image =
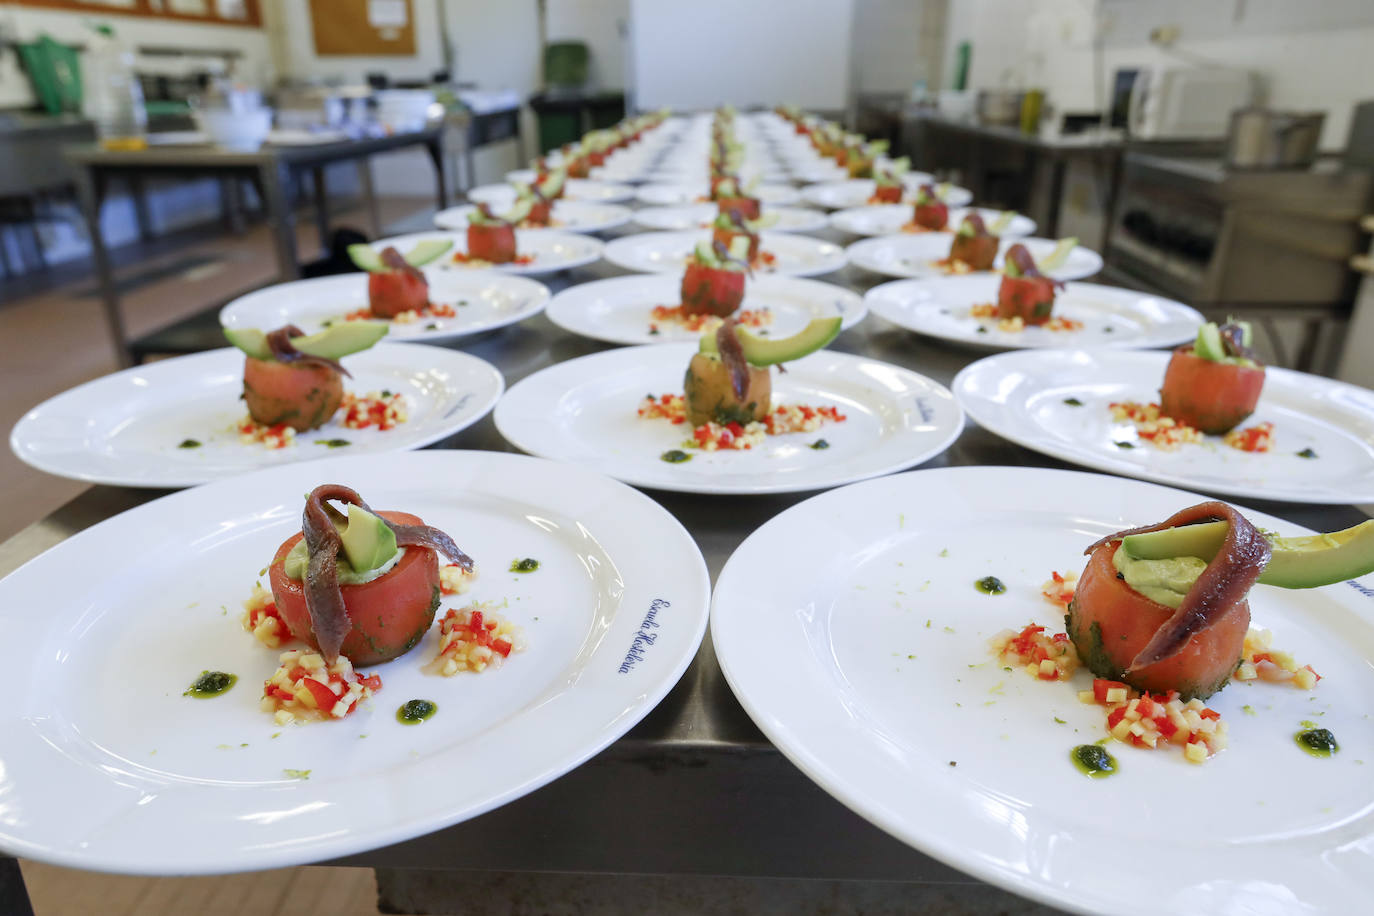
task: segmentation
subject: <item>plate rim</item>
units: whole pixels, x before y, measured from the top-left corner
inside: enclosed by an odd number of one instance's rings
[[[684,606],[696,616],[689,621],[683,650],[655,683],[636,697],[634,712],[616,718],[589,742],[582,740],[563,762],[541,765],[537,776],[469,806],[467,810],[392,828],[374,842],[325,842],[304,848],[297,846],[273,850],[266,861],[261,855],[247,862],[247,871],[320,863],[343,856],[359,854],[428,835],[475,818],[517,800],[567,775],[613,744],[651,713],[681,680],[700,651],[709,622],[711,579],[703,554],[691,534],[674,515],[649,496],[613,478],[587,468],[514,453],[482,450],[440,450],[436,451],[399,453],[403,461],[438,465],[447,462],[500,465],[504,463],[545,470],[536,472],[574,475],[617,494],[620,500],[635,501],[643,512],[656,515],[662,535],[675,539],[680,550],[669,551],[672,557],[682,556],[684,590],[699,598],[699,607]],[[244,484],[245,474],[193,488],[176,491],[133,507],[69,536],[0,578],[0,591],[22,572],[31,575],[52,553],[76,550],[118,524],[128,524],[127,519],[157,514],[168,502],[213,499],[223,489]],[[217,861],[169,869],[114,867],[63,851],[56,851],[8,836],[8,828],[0,827],[8,853],[57,865],[107,873],[164,876],[231,874],[246,870]],[[359,464],[397,456],[393,454],[326,457],[309,464],[322,475],[334,474],[336,465]],[[300,466],[289,465],[254,473],[260,477],[300,472]]]
[[[645,282],[646,278],[671,281],[676,275],[668,272],[637,272],[630,274],[596,279],[573,285],[555,294],[546,311],[546,317],[561,329],[585,339],[625,346],[652,345],[657,346],[684,342],[679,340],[654,341],[608,336],[597,336],[584,327],[575,326],[563,311],[576,315],[576,311],[566,303],[577,300],[579,293],[586,295],[588,287],[617,284],[629,286],[631,281]],[[854,306],[842,315],[842,332],[859,324],[867,317],[869,310],[863,296],[845,287],[804,276],[781,274],[773,274],[753,279],[750,283],[794,283],[820,284],[835,288],[847,297],[855,297]],[[564,305],[558,305],[561,296]]]
[[[823,791],[874,826],[906,845],[956,870],[1041,903],[1085,914],[1097,914],[1109,903],[1121,908],[1121,901],[1066,899],[1066,893],[1042,882],[1001,870],[978,857],[959,854],[968,847],[941,839],[938,829],[925,830],[919,846],[896,821],[898,815],[875,805],[866,797],[855,799],[855,790],[838,791],[829,784],[824,748],[799,747],[790,739],[789,729],[775,725],[769,715],[742,684],[739,670],[749,665],[736,666],[734,642],[727,611],[720,609],[734,578],[751,574],[737,572],[751,559],[745,550],[770,536],[774,530],[796,524],[795,519],[806,511],[817,512],[814,502],[828,507],[842,505],[848,491],[858,487],[908,489],[908,482],[918,474],[930,479],[952,476],[994,478],[1009,474],[1043,478],[1092,479],[1098,483],[1116,478],[1118,483],[1200,501],[1207,497],[1181,488],[1140,480],[1122,480],[1115,475],[1086,470],[999,465],[970,465],[919,469],[879,477],[820,493],[783,510],[759,526],[732,552],[717,577],[712,596],[710,636],[720,669],[737,701],[771,744]],[[1159,900],[1152,899],[1128,911],[1142,916],[1162,911]],[[1271,518],[1270,514],[1245,507],[1247,514]],[[1284,525],[1310,534],[1307,528],[1284,521]]]
[[[386,342],[423,344],[485,334],[534,317],[544,310],[553,295],[546,285],[530,276],[519,275],[512,272],[492,270],[453,275],[461,277],[484,278],[496,285],[511,283],[516,285],[533,284],[529,292],[534,298],[529,308],[500,318],[498,322],[470,328],[457,327],[445,330],[427,331],[405,338],[398,337]],[[233,323],[232,308],[243,308],[243,301],[281,287],[292,287],[298,284],[318,284],[326,287],[329,280],[343,285],[342,278],[365,277],[365,273],[361,271],[292,281],[268,285],[236,297],[219,310],[218,319],[222,328],[249,325]]]
[[[594,234],[621,227],[632,219],[634,211],[623,204],[597,201],[577,200],[566,200],[565,203],[576,206],[592,206],[613,212],[613,216],[601,222],[576,228],[566,226],[554,227],[526,227],[524,231],[559,232],[578,234]],[[459,215],[476,210],[476,204],[467,203],[455,205],[436,212],[433,218],[434,225],[439,231],[458,232],[464,231],[458,220],[465,218]]]
[[[269,465],[240,472],[213,476],[166,477],[153,481],[101,473],[75,474],[57,470],[33,459],[21,449],[20,438],[21,428],[36,420],[34,414],[53,403],[82,395],[105,386],[123,384],[123,379],[141,372],[172,372],[152,367],[170,365],[184,366],[193,361],[209,363],[231,357],[242,358],[243,352],[232,346],[178,356],[109,373],[72,387],[27,409],[11,430],[8,439],[11,453],[29,467],[53,476],[96,484],[144,489],[181,489],[207,485],[273,469],[277,465]],[[506,391],[505,375],[492,363],[470,353],[422,344],[380,341],[368,350],[382,348],[388,352],[398,347],[434,351],[453,364],[466,363],[496,382],[494,396],[475,413],[453,428],[444,425],[403,448],[382,450],[365,453],[361,457],[400,454],[421,449],[470,427],[490,414]],[[323,459],[302,456],[299,460],[285,462],[282,466],[290,466]]]
[[[518,250],[522,236],[533,243],[552,245],[561,243],[571,248],[584,247],[584,253],[570,261],[553,265],[534,263],[526,265],[512,264],[491,265],[483,269],[472,270],[472,274],[497,273],[526,277],[540,276],[583,267],[601,260],[604,256],[605,242],[587,233],[572,232],[559,229],[515,229]],[[403,241],[417,242],[438,236],[450,237],[457,248],[461,239],[461,250],[466,250],[466,234],[452,230],[430,229],[381,238],[368,243],[374,250]],[[450,269],[439,260],[421,268],[426,274],[441,269]]]
[[[606,243],[602,255],[603,259],[619,268],[637,273],[675,273],[679,268],[675,267],[656,270],[631,265],[614,257],[637,243],[643,244],[649,236],[693,236],[700,240],[707,238],[707,230],[699,229],[667,230],[633,233],[621,236]],[[782,244],[790,244],[793,240],[810,242],[820,246],[828,246],[838,249],[838,257],[844,259],[833,266],[823,265],[817,268],[807,268],[801,272],[791,271],[781,275],[804,278],[817,277],[839,272],[850,264],[845,246],[798,232],[779,232],[772,230],[765,230],[760,233],[760,246],[766,245],[769,238],[788,240]]]
[[[1347,495],[1342,497],[1314,495],[1286,495],[1260,492],[1225,485],[1215,486],[1172,474],[1150,473],[1147,468],[1112,464],[1104,459],[1094,459],[1068,450],[1052,450],[1047,443],[1038,443],[994,426],[986,411],[980,412],[971,402],[980,406],[984,403],[980,398],[975,402],[966,390],[974,368],[993,360],[1066,358],[1072,355],[1081,355],[1098,361],[1104,351],[1084,349],[1023,348],[986,356],[964,367],[951,383],[951,389],[968,417],[993,435],[1036,452],[1094,472],[1129,478],[1154,485],[1197,491],[1240,499],[1258,499],[1287,504],[1352,505],[1374,502],[1374,489],[1366,494]],[[1318,379],[1336,388],[1368,393],[1367,389],[1348,383],[1270,365],[1265,371],[1285,380]],[[1113,358],[1138,358],[1159,360],[1162,378],[1169,351],[1149,349],[1110,351]]]
[[[894,286],[917,285],[984,278],[981,274],[943,277],[916,277],[894,278],[873,286],[864,295],[871,313],[908,332],[933,339],[948,341],[990,352],[1062,349],[1122,350],[1142,350],[1171,348],[1187,342],[1195,336],[1195,331],[1172,342],[1144,343],[1133,343],[1130,338],[1102,343],[1093,347],[1033,346],[982,340],[915,327],[896,318],[892,300],[886,297]],[[1199,326],[1206,318],[1195,309],[1179,301],[1122,287],[1082,280],[1065,281],[1065,293],[1070,292],[1070,287],[1090,287],[1095,294],[1105,291],[1111,294],[1132,295],[1151,298],[1165,304],[1171,311],[1181,310],[1181,317],[1196,317]]]
[[[766,483],[723,488],[689,481],[675,483],[637,477],[615,477],[628,485],[659,491],[715,495],[763,496],[790,493],[815,493],[828,491],[851,484],[894,474],[940,457],[957,441],[967,426],[968,416],[948,387],[918,372],[873,358],[826,349],[809,356],[824,354],[840,360],[876,364],[914,378],[928,387],[929,391],[939,396],[950,395],[949,402],[957,411],[957,422],[939,442],[926,453],[919,452],[885,468],[857,474],[846,475],[833,482],[800,486],[785,482]],[[684,357],[690,355],[693,346],[689,341],[621,347],[600,351],[558,363],[527,376],[508,389],[492,412],[493,422],[502,438],[523,453],[565,463],[568,459],[544,455],[527,449],[526,445],[509,433],[501,418],[503,406],[512,403],[511,395],[541,374],[579,363],[613,359],[630,359],[623,354],[639,351],[660,360],[672,355],[664,352],[671,348],[678,348]],[[588,465],[578,465],[608,476],[608,472]]]
[[[898,279],[940,279],[952,275],[935,273],[895,273],[891,269],[879,267],[856,259],[853,251],[858,248],[862,252],[882,245],[925,238],[931,234],[898,234],[863,237],[844,247],[851,265],[868,272]],[[1100,252],[1078,243],[1073,251],[1081,250],[1087,252],[1097,263],[1091,272],[1075,276],[1053,276],[1058,271],[1053,271],[1047,276],[1064,282],[1087,279],[1099,275],[1105,266],[1105,262]],[[1012,244],[1032,242],[1055,244],[1056,240],[1033,236],[1005,239]],[[999,256],[1002,249],[999,244]]]

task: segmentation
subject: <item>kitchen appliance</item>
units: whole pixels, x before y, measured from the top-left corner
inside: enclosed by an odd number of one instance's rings
[[[1231,111],[1250,105],[1254,82],[1248,72],[1216,68],[1191,68],[1161,66],[1141,70],[1133,81],[1128,109],[1127,128],[1133,138],[1149,140],[1221,138],[1226,135]]]
[[[1338,162],[1321,161],[1307,170],[1232,170],[1218,157],[1176,157],[1129,150],[1123,156],[1121,178],[1106,250],[1104,274],[1113,282],[1184,301],[1213,319],[1231,314],[1266,321],[1267,317],[1300,318],[1310,324],[1297,364],[1310,361],[1316,342],[1316,323],[1346,317],[1355,293],[1355,276],[1348,267],[1349,258],[1362,249],[1360,221],[1374,195],[1374,171],[1342,168]]]
[[[1315,161],[1325,116],[1322,112],[1310,113],[1281,112],[1259,107],[1237,109],[1232,113],[1226,151],[1226,162],[1229,168],[1288,169],[1305,169]]]

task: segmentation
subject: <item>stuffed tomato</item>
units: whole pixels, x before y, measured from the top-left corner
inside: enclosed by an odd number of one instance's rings
[[[1234,359],[1214,360],[1199,355],[1194,344],[1175,349],[1167,367],[1161,390],[1161,409],[1164,414],[1208,434],[1224,434],[1239,425],[1255,411],[1264,383],[1265,371],[1263,366],[1248,360],[1249,366]]]
[[[934,186],[930,184],[924,184],[917,189],[913,210],[912,223],[915,227],[930,231],[943,231],[948,225],[948,206],[940,199]]]
[[[467,231],[467,252],[469,260],[478,260],[496,264],[510,263],[517,258],[517,246],[514,226],[505,222],[470,222]]]
[[[1056,286],[1055,281],[1041,274],[1028,250],[1018,242],[1009,249],[1004,260],[1003,277],[999,286],[997,306],[997,316],[1002,319],[1020,318],[1026,325],[1042,325],[1048,323],[1051,317],[1055,298]]]
[[[735,210],[745,220],[758,220],[761,213],[761,201],[757,198],[745,196],[717,197],[718,214],[728,214]]]
[[[392,318],[404,312],[423,310],[429,303],[429,292],[427,280],[422,272],[410,263],[393,247],[388,247],[380,255],[382,269],[370,272],[368,285],[369,309],[377,317]]]
[[[301,532],[280,545],[269,568],[270,587],[279,612],[292,635],[317,649],[330,664],[341,655],[357,666],[373,665],[399,657],[415,646],[432,625],[441,595],[438,555],[441,551],[470,572],[473,562],[442,532],[425,525],[419,517],[404,512],[372,512],[355,492],[344,486],[327,485],[316,488],[308,498]],[[326,504],[330,499],[350,505],[347,518]]]
[[[1067,631],[1083,661],[1096,676],[1154,693],[1178,692],[1184,699],[1206,697],[1223,688],[1241,661],[1250,618],[1247,595],[1272,555],[1269,540],[1233,508],[1218,501],[1187,508],[1158,525],[1124,531],[1104,538],[1089,548],[1089,560],[1067,611]],[[1122,544],[1127,536],[1219,520],[1228,522],[1225,541],[1210,562],[1190,556],[1167,560],[1132,560]]]
[[[681,298],[685,313],[692,315],[706,314],[725,317],[735,312],[742,302],[745,288],[745,272],[707,266],[697,262],[688,263],[681,285]]]
[[[267,426],[286,425],[300,432],[318,428],[330,419],[340,406],[344,394],[340,369],[331,360],[307,359],[285,363],[276,358],[264,359],[248,357],[245,361],[243,396],[248,411],[254,422]]]

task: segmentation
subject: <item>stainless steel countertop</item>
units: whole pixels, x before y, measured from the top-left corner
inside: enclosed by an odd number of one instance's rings
[[[542,789],[487,814],[424,837],[341,860],[336,863],[391,868],[474,869],[596,873],[697,874],[948,882],[973,880],[889,837],[832,799],[786,760],[761,734],[733,696],[718,666],[708,634],[693,663],[664,701],[623,738],[585,764]],[[648,491],[691,532],[704,555],[713,581],[734,549],[762,523],[812,494],[753,497],[717,497]],[[567,334],[543,316],[453,346],[499,366],[509,385],[551,364],[612,347]],[[871,316],[836,339],[832,349],[869,356],[912,369],[948,385],[961,368],[985,354],[920,337]],[[96,486],[0,546],[0,575],[75,533],[158,496],[161,492]],[[949,451],[921,466],[983,465],[1072,467],[1007,442],[970,423]],[[1306,526],[1330,530],[1346,527],[1366,518],[1356,507],[1307,507],[1253,500],[1231,500]],[[433,448],[515,450],[498,435],[490,416]],[[604,263],[545,280],[555,291],[580,282],[625,273]],[[885,279],[848,268],[822,279],[862,291]],[[428,215],[392,228],[398,232],[429,228]]]

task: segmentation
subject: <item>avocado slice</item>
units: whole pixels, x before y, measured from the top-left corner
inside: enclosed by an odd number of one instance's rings
[[[1043,272],[1057,269],[1064,264],[1078,243],[1078,239],[1074,236],[1058,240],[1054,249],[1037,264],[1037,268]]]
[[[381,272],[386,269],[380,258],[380,253],[367,243],[358,243],[348,246],[347,251],[350,259],[358,269],[371,273]]]
[[[1202,359],[1217,362],[1224,361],[1228,358],[1225,347],[1216,322],[1207,322],[1200,326],[1194,346],[1194,354]]]
[[[1374,572],[1374,519],[1335,533],[1293,537],[1270,536],[1272,556],[1259,578],[1258,583],[1287,588],[1311,588],[1341,582]],[[1161,559],[1190,556],[1210,562],[1220,548],[1228,529],[1228,522],[1219,521],[1177,527],[1123,538],[1123,549],[1132,557],[1139,559]]]
[[[402,255],[408,264],[414,267],[420,267],[431,262],[452,248],[454,242],[450,239],[427,239],[419,242]],[[347,253],[355,266],[366,272],[383,272],[389,269],[381,261],[380,252],[367,243],[358,243],[348,246]]]
[[[298,351],[307,355],[334,360],[370,348],[388,333],[388,325],[383,321],[350,321],[336,324],[314,334],[289,339],[291,343]],[[226,328],[222,330],[228,341],[251,357],[265,360],[273,358],[265,333],[259,329],[241,328]]]
[[[413,267],[421,267],[433,261],[448,251],[453,247],[453,241],[449,239],[436,239],[421,240],[408,251],[403,254],[404,259]]]
[[[398,552],[395,534],[382,518],[355,505],[349,505],[347,525],[339,532],[344,555],[355,572],[361,573],[380,567],[391,559]]]
[[[837,316],[832,318],[815,318],[801,331],[787,338],[775,339],[757,336],[746,329],[738,329],[737,333],[747,362],[751,365],[761,367],[799,359],[825,347],[841,332],[842,318]],[[706,354],[718,354],[715,332],[701,336],[699,352]]]

